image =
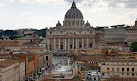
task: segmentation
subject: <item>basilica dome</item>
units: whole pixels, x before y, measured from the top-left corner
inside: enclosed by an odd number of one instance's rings
[[[65,15],[65,19],[70,18],[82,18],[83,20],[83,15],[79,9],[78,10],[74,1],[72,4],[71,10],[70,8]]]

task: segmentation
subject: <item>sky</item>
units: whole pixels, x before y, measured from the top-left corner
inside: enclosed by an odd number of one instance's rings
[[[32,28],[41,29],[47,27],[55,27],[55,26],[59,19],[62,25],[64,19],[65,13],[71,8],[72,2],[74,0],[0,0],[0,29],[6,30],[7,29],[13,29]],[[137,0],[75,0],[77,7],[83,13],[84,19],[86,22],[88,20],[91,25],[95,27],[98,26],[109,26],[123,24],[130,25],[134,25],[134,23],[137,17]]]

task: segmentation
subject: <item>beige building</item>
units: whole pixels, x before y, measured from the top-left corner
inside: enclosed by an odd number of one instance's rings
[[[46,53],[41,53],[39,57],[40,59],[39,63],[40,61],[39,65],[40,63],[40,68],[47,67],[53,66],[52,65],[52,54],[49,52],[44,52]]]
[[[25,79],[25,60],[18,58],[15,57],[11,58],[19,62],[19,81],[24,81]]]
[[[9,59],[0,59],[0,81],[19,81],[19,72],[20,74],[19,69],[19,62],[15,60]]]
[[[35,43],[35,45],[38,43],[42,42],[41,41],[40,37],[35,36],[37,37],[30,35],[26,35],[25,37],[17,38],[17,40],[19,43],[19,45],[25,44],[30,45],[30,43]]]
[[[106,78],[117,77],[128,77],[133,78],[137,77],[137,68],[136,70],[137,66],[137,60],[135,59],[117,59],[113,60],[108,60],[105,62],[103,62],[101,66],[102,78]]]
[[[128,45],[131,46],[132,42],[137,42],[137,19],[135,22],[135,25],[132,27],[126,29],[125,34],[126,38],[125,36],[125,43],[126,41]]]
[[[24,31],[24,34],[28,35],[26,34],[32,34],[36,31],[30,30],[26,30],[28,31]]]
[[[118,29],[105,29],[105,34],[104,39],[105,37],[104,41],[108,43],[123,43],[124,42],[125,34],[125,30],[123,29],[116,28]]]
[[[95,31],[90,25],[87,21],[86,25],[83,17],[83,14],[81,12],[76,6],[75,2],[73,2],[72,5],[71,9],[69,9],[65,15],[64,22],[63,20],[63,24],[62,26],[60,22],[57,23],[56,27],[55,27],[48,29],[47,28],[46,36],[47,34],[46,38],[46,42],[47,46],[46,46],[48,50],[82,50],[82,49],[86,50],[90,50],[94,48],[95,46]]]

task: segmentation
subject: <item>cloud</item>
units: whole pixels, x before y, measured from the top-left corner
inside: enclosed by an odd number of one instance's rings
[[[75,1],[77,3],[84,1],[85,0],[64,0],[64,1],[73,3],[71,2]]]
[[[101,4],[98,6],[103,6],[104,3],[109,5],[106,5],[111,8],[111,7],[118,8],[137,8],[137,0],[74,0],[76,3],[81,3],[79,4],[83,3],[84,6],[87,6],[92,7],[94,5]],[[72,0],[18,0],[18,1],[25,3],[31,3],[46,4],[63,4],[67,2],[71,3],[74,1]],[[8,0],[10,1],[10,3],[17,1],[17,0]]]
[[[31,12],[23,12],[25,13],[21,13],[20,16],[22,17],[31,15]]]
[[[20,0],[20,2],[27,3],[34,3],[47,4],[63,4],[65,2],[62,0]]]
[[[92,7],[93,5],[98,6],[102,6],[103,8],[103,4],[104,6],[107,6],[105,5],[104,4],[109,4],[107,5],[110,9],[111,8],[134,8],[132,9],[137,8],[137,0],[75,0],[78,2],[82,2],[79,4],[83,3],[84,8],[85,6]],[[65,0],[63,1],[71,2],[74,0]],[[98,5],[99,4],[101,5]]]
[[[26,28],[28,27],[43,28],[47,26],[50,27],[50,26],[52,27],[56,25],[58,19],[59,20],[63,21],[63,18],[65,14],[68,9],[68,7],[71,8],[71,4],[73,0],[10,0],[7,2],[11,1],[13,3],[17,2],[16,4],[8,5],[12,7],[6,8],[9,10],[6,11],[3,8],[3,13],[4,14],[0,13],[1,14],[0,16],[4,18],[3,19],[1,18],[0,25],[4,27],[5,26],[8,28],[10,27],[14,27],[14,28],[19,27],[17,28],[22,27]],[[109,26],[119,24],[130,24],[128,25],[134,24],[135,19],[137,16],[137,0],[75,0],[78,9],[80,9],[83,14],[85,22],[87,20],[89,20],[90,24],[95,27],[96,26]],[[17,17],[10,16],[10,14],[13,12],[17,13],[16,16]],[[29,4],[39,4],[37,5],[43,4],[44,7],[31,5]],[[54,8],[53,6],[49,6],[49,4],[55,4]],[[22,9],[24,10],[18,11],[16,10],[20,9],[18,10]],[[11,13],[7,13],[7,12],[8,11],[11,11]],[[18,6],[14,8],[13,5]],[[1,23],[5,23],[5,25],[2,25]],[[3,4],[0,4],[0,6],[3,6]],[[22,4],[20,5],[20,3],[24,3]],[[26,4],[28,4],[27,6],[26,8]],[[4,17],[3,14],[6,15]],[[55,5],[57,4],[59,4],[59,5]],[[27,8],[30,7],[30,9]],[[15,9],[14,10],[14,11],[11,10]],[[44,6],[46,5],[47,7]],[[7,18],[6,20],[5,17]],[[18,3],[19,5],[17,5]],[[15,24],[17,25],[14,25]]]
[[[101,1],[108,2],[109,3],[109,7],[116,7],[129,8],[137,8],[137,0],[103,0]]]
[[[10,4],[11,3],[15,2],[15,0],[9,0]]]
[[[5,6],[5,4],[0,4],[0,8],[1,7]]]

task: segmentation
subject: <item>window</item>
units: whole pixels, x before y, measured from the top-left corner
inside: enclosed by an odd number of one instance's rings
[[[127,73],[127,76],[129,76],[129,73]]]
[[[129,68],[127,68],[127,71],[129,71]]]
[[[93,79],[96,80],[96,78]]]
[[[72,47],[74,46],[70,45],[70,49],[72,49]]]
[[[92,43],[91,44],[90,42],[89,47],[92,48]]]
[[[46,60],[48,60],[48,56],[46,56]]]
[[[107,68],[107,71],[109,71],[109,68]]]
[[[82,45],[80,43],[79,48],[82,48]]]
[[[114,71],[114,68],[112,68],[112,71]]]
[[[52,34],[52,32],[49,33]]]
[[[117,71],[119,71],[119,68],[117,68]]]
[[[106,74],[102,73],[103,76]]]
[[[122,68],[122,71],[124,71],[124,68]]]
[[[60,48],[63,49],[63,45],[61,45]]]
[[[132,71],[134,71],[134,68],[132,68]]]
[[[119,65],[119,63],[116,64]]]
[[[132,76],[134,76],[134,73],[132,73]]]

